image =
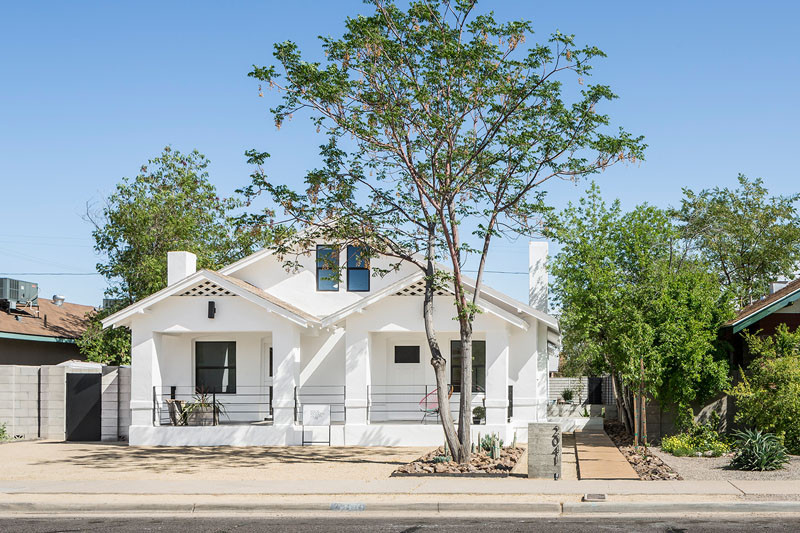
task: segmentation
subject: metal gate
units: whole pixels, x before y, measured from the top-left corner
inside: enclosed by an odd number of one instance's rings
[[[587,403],[592,404],[603,404],[603,378],[597,377],[588,377],[588,388]]]
[[[98,373],[85,374],[81,373],[66,373],[66,441],[101,441],[101,385],[102,375]]]

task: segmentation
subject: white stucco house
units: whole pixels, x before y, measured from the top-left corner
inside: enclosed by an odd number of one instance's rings
[[[195,270],[196,259],[190,252],[169,252],[168,287],[104,319],[104,327],[127,326],[132,330],[131,423],[128,442],[132,445],[294,445],[309,441],[324,441],[336,445],[436,445],[444,440],[436,410],[436,386],[422,320],[422,272],[411,264],[383,277],[371,275],[370,265],[358,260],[358,249],[319,245],[304,261],[300,271],[288,272],[271,250],[263,250],[217,271]],[[483,312],[475,319],[473,406],[485,406],[485,418],[473,428],[474,433],[498,432],[505,440],[526,438],[527,422],[546,420],[548,369],[548,343],[558,343],[558,322],[546,312],[546,243],[531,243],[530,303],[523,303],[485,286],[479,303]],[[435,297],[435,327],[451,373],[451,405],[456,418],[460,393],[460,344],[451,293],[443,292]],[[330,406],[330,425],[310,427],[303,412],[310,406]],[[204,421],[186,414],[203,402],[198,393],[205,393],[205,401],[219,405],[218,413]],[[341,283],[332,282],[323,257],[334,257],[348,267]],[[371,266],[386,266],[391,262],[377,257]]]

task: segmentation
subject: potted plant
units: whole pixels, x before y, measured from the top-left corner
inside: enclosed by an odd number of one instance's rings
[[[219,425],[219,413],[227,415],[224,405],[218,401],[213,395],[205,391],[198,391],[194,396],[192,402],[187,402],[183,408],[183,417],[187,426],[204,426]]]
[[[563,390],[561,396],[562,398],[564,403],[571,403],[573,399],[574,394],[573,390],[568,388]]]
[[[482,406],[476,406],[473,410],[473,424],[481,424],[485,417],[485,408]]]

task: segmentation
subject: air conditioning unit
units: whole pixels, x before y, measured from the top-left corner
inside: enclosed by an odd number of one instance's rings
[[[28,305],[38,307],[38,284],[26,281],[7,278],[0,278],[0,306],[6,309],[14,309],[18,307],[23,307]]]

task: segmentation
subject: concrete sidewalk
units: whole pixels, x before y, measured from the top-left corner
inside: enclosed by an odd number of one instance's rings
[[[570,495],[579,496],[589,493],[613,495],[671,495],[726,496],[740,497],[774,495],[800,498],[800,483],[794,480],[768,481],[682,481],[586,480],[574,481],[530,480],[523,478],[434,478],[403,477],[378,480],[294,480],[272,481],[242,480],[238,482],[210,480],[120,480],[56,481],[0,481],[0,499],[7,495],[87,494],[124,495],[317,495],[326,496],[349,495],[426,495],[430,494],[449,495],[459,494],[488,496],[499,495]]]

